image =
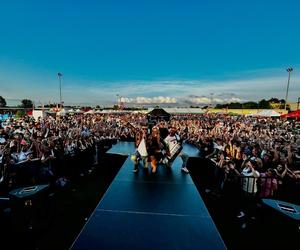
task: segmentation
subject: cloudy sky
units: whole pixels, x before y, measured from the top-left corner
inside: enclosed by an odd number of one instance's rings
[[[62,92],[65,104],[97,105],[110,105],[116,102],[118,94],[124,102],[132,104],[152,104],[181,105],[219,103],[233,101],[243,101],[274,97],[284,98],[288,74],[285,69],[291,65],[294,69],[291,78],[289,100],[295,102],[300,95],[300,36],[298,30],[300,26],[300,1],[263,1],[254,0],[241,2],[236,0],[224,1],[185,1],[181,0],[165,1],[112,0],[108,1],[61,1],[55,0],[33,1],[11,0],[1,4],[0,15],[1,38],[0,43],[0,95],[4,97],[11,103],[23,98],[30,98],[39,104],[59,101],[59,84],[56,72],[63,72]]]

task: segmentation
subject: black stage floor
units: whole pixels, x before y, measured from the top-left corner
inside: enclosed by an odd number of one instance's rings
[[[113,147],[106,153],[115,154],[128,155],[134,153],[135,149],[134,144],[133,142],[119,141],[117,144],[113,145]],[[183,147],[183,151],[187,153],[190,157],[197,157],[199,156],[199,152],[197,148],[189,144],[184,144]]]
[[[157,249],[173,249],[226,249],[222,239],[205,205],[194,184],[190,175],[181,172],[181,159],[177,158],[174,163],[171,170],[160,165],[156,174],[151,174],[149,169],[144,169],[140,166],[140,170],[137,174],[132,172],[133,166],[129,156],[121,169],[72,246],[72,249]],[[125,142],[119,142],[107,153],[114,154],[122,154],[127,155],[134,152],[134,147],[132,143]],[[197,156],[197,150],[189,145],[185,145],[184,150],[191,156]]]

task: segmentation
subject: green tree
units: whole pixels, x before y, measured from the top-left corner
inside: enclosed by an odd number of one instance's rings
[[[280,107],[280,109],[284,109],[285,104],[285,100],[283,99],[278,100],[280,101],[279,109]]]
[[[22,105],[20,105],[24,108],[32,108],[33,106],[33,102],[31,100],[27,99],[23,99],[21,102]]]
[[[246,109],[257,109],[258,105],[258,103],[254,102],[247,102],[243,103],[243,108]]]
[[[262,101],[259,101],[258,105],[260,109],[270,109],[271,107],[270,103],[268,103],[270,102],[264,99],[260,100]]]
[[[0,107],[5,107],[6,105],[7,104],[5,99],[1,96],[0,97]]]
[[[238,109],[242,108],[242,107],[241,103],[236,102],[234,103],[230,103],[228,106],[229,109]]]
[[[278,109],[283,109],[285,105],[285,101],[284,99],[272,98],[268,100],[269,103],[271,108]]]
[[[218,109],[222,109],[227,107],[228,105],[229,104],[223,105],[225,104],[216,104],[215,108]]]
[[[277,98],[272,97],[272,98],[267,101],[269,102],[278,103],[281,101]]]
[[[24,110],[18,110],[16,113],[16,117],[19,118],[25,116],[25,114],[26,114]]]

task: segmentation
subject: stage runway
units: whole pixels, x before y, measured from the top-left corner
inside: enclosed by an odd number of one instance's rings
[[[112,146],[112,148],[106,153],[115,154],[128,155],[134,153],[135,151],[134,143],[133,142],[119,141],[118,143]],[[183,146],[183,151],[187,153],[190,157],[197,157],[199,156],[199,152],[197,148],[189,144],[184,143]]]
[[[177,157],[171,169],[161,166],[158,167],[157,173],[151,174],[149,169],[145,169],[141,166],[138,173],[133,173],[133,164],[128,156],[125,162],[117,175],[72,246],[72,249],[126,249],[130,250],[141,249],[161,250],[176,249],[227,249],[210,215],[189,174],[183,173],[180,169],[182,161]],[[134,152],[134,147],[133,143],[123,142],[119,142],[107,153],[112,154],[119,154],[128,155]],[[197,156],[197,150],[189,145],[185,145],[184,150],[191,156]]]

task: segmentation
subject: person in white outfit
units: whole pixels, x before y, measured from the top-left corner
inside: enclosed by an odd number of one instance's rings
[[[178,144],[181,144],[181,141],[179,136],[175,127],[171,127],[168,135],[164,140],[165,145],[166,143],[167,153],[166,151],[167,156],[170,156],[170,152],[169,150],[173,148]],[[182,164],[181,170],[186,173],[189,173],[189,171],[186,166],[189,157],[182,149],[178,156],[180,156],[182,160],[183,163]],[[173,163],[174,159],[170,159],[172,160],[167,160],[166,165],[169,167],[171,167]]]
[[[248,218],[255,219],[255,208],[258,189],[258,183],[257,183],[259,176],[260,178],[260,173],[256,170],[257,164],[257,160],[256,162],[255,157],[252,157],[246,164],[244,168],[241,173],[242,183],[242,188],[243,192],[242,199],[242,205],[243,209],[237,217],[240,218],[244,218],[244,217]],[[245,228],[247,224],[245,222],[243,223],[242,224],[242,228]]]

